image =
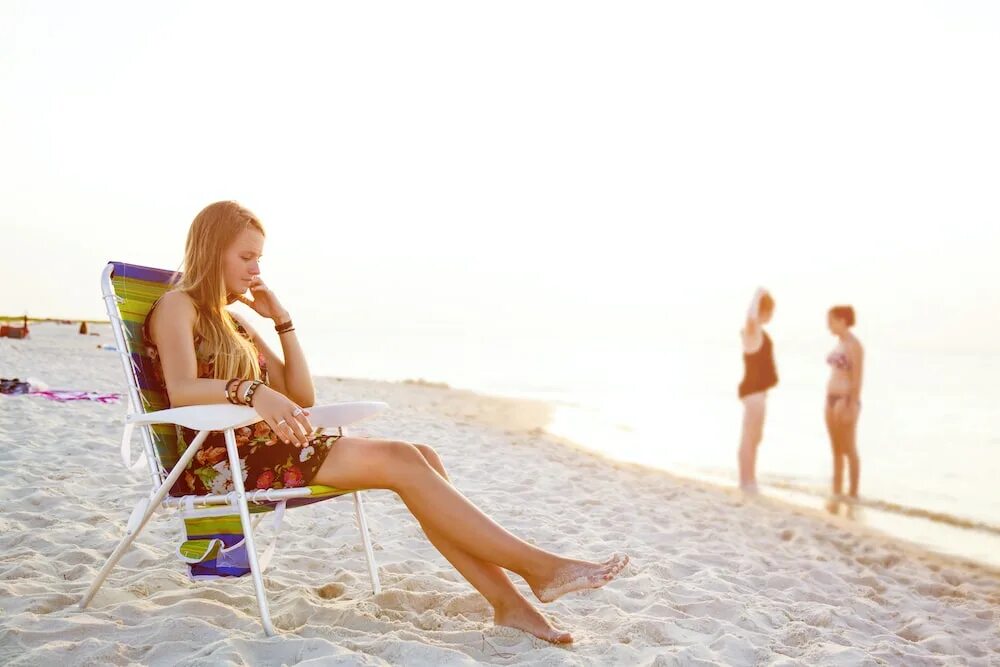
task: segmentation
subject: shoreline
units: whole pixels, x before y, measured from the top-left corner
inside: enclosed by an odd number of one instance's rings
[[[826,490],[803,483],[794,483],[780,476],[761,472],[759,478],[761,497],[786,503],[790,506],[817,512],[822,516],[838,516],[859,529],[903,541],[915,548],[929,551],[947,558],[956,558],[1000,572],[1000,524],[993,524],[977,518],[911,505],[904,505],[875,496],[864,496],[851,507],[841,501],[835,514],[825,509],[830,497]],[[677,479],[703,482],[725,493],[735,492],[740,497],[735,478],[731,479],[724,473],[685,466],[664,466],[628,458],[617,458],[597,447],[546,429],[549,417],[558,410],[564,409],[543,398],[514,394],[493,394],[473,389],[453,387],[444,382],[420,380],[402,380],[403,383],[470,392],[486,399],[521,401],[525,405],[539,404],[547,409],[546,418],[532,425],[548,436],[581,451],[595,453],[613,463],[623,462],[666,473]],[[588,409],[574,404],[569,409],[582,410]],[[369,381],[358,377],[356,381]]]
[[[493,406],[493,411],[474,416],[481,424],[531,436],[540,436],[579,455],[586,455],[615,469],[632,471],[643,474],[661,475],[672,484],[691,485],[722,496],[727,500],[741,504],[766,504],[775,509],[783,509],[791,514],[856,532],[861,536],[904,547],[912,556],[940,566],[953,562],[1000,578],[1000,565],[957,554],[940,551],[921,543],[839,514],[832,514],[821,508],[813,507],[776,495],[762,494],[745,499],[739,489],[706,476],[702,478],[638,462],[617,459],[573,440],[547,432],[544,428],[545,421],[552,408],[544,400],[486,394],[470,389],[451,387],[447,383],[422,380],[388,381],[331,376],[316,376],[316,381],[346,383],[363,387],[383,385],[405,385],[417,387],[427,391],[447,392],[453,400],[481,401]],[[781,492],[781,487],[764,482],[762,486]],[[949,528],[972,531],[977,529],[958,525]],[[428,404],[437,403],[431,393]],[[931,521],[920,517],[913,517],[920,520]]]
[[[878,498],[863,497],[854,507],[840,506],[835,515],[823,508],[830,496],[814,489],[804,489],[782,480],[772,480],[763,472],[760,481],[761,493],[756,499],[782,503],[791,508],[808,512],[820,519],[837,518],[844,524],[865,533],[903,542],[913,549],[923,550],[946,559],[956,559],[1000,574],[1000,529],[977,519],[952,515],[918,507],[901,506]],[[695,469],[671,468],[612,456],[597,448],[546,430],[546,425],[556,408],[544,399],[511,394],[498,395],[473,389],[453,387],[444,382],[406,379],[398,383],[455,392],[466,392],[485,400],[512,401],[534,416],[527,427],[577,451],[594,454],[612,464],[624,464],[663,473],[678,481],[698,481],[732,498],[742,499],[742,495],[734,481],[730,482],[725,476]],[[967,553],[973,549],[950,546],[957,541],[966,545],[973,540],[984,543],[979,550],[983,555],[979,557]],[[336,378],[341,381],[366,382],[383,382],[364,378]],[[988,552],[991,545],[996,545],[996,552]],[[885,528],[871,525],[872,520]],[[854,513],[854,517],[844,515]]]

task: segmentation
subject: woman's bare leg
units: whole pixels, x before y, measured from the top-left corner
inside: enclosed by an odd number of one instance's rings
[[[342,437],[333,447],[314,478],[315,483],[344,488],[383,488],[395,491],[422,525],[470,556],[496,565],[521,575],[541,602],[551,601],[568,592],[602,586],[615,577],[627,563],[627,557],[614,557],[600,564],[565,558],[538,548],[514,536],[490,519],[435,471],[415,446],[403,442]]]
[[[832,492],[835,497],[841,497],[843,490],[844,450],[843,443],[842,422],[838,407],[841,401],[837,401],[832,408],[827,406],[826,413],[826,420],[828,431],[830,436],[833,461]]]
[[[744,414],[741,438],[741,443],[738,455],[739,466],[740,488],[751,491],[756,490],[756,466],[757,450],[762,438],[766,402],[764,393],[756,393],[743,398]]]
[[[424,526],[424,531],[430,541],[449,562],[483,595],[493,608],[495,624],[519,629],[552,643],[572,643],[572,636],[567,632],[556,630],[532,604],[516,588],[504,570],[496,565],[471,556],[433,529]],[[434,449],[426,445],[416,444],[417,448],[431,467],[445,480],[450,481],[442,461]]]
[[[857,420],[856,419],[843,426],[843,432],[844,451],[849,467],[849,496],[854,499],[858,499],[860,475],[860,459],[857,451],[856,442],[856,438]]]

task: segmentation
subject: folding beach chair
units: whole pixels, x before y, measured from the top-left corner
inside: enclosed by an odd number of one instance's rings
[[[234,430],[262,421],[251,407],[222,404],[169,408],[166,396],[153,383],[152,363],[142,339],[141,326],[153,303],[170,288],[173,272],[111,261],[102,273],[102,292],[128,384],[129,410],[120,452],[127,467],[141,470],[142,460],[131,464],[130,446],[133,429],[139,428],[151,487],[149,495],[140,500],[131,513],[124,535],[82,600],[79,607],[86,608],[111,571],[132,544],[158,508],[178,511],[187,537],[178,548],[178,557],[187,565],[191,579],[251,576],[264,629],[268,636],[276,634],[269,615],[262,574],[273,554],[285,509],[352,494],[374,594],[380,593],[380,583],[360,492],[317,485],[287,489],[245,490]],[[171,496],[167,494],[212,430],[224,432],[234,491],[222,494]],[[339,428],[383,411],[388,405],[380,402],[353,402],[310,407],[310,422],[317,428]],[[262,557],[258,557],[253,532],[266,513],[273,513],[273,540]],[[177,424],[200,432],[185,448],[177,436]]]

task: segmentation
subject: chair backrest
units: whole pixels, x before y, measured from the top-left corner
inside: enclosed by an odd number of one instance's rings
[[[152,306],[174,283],[176,272],[111,261],[105,269],[102,279],[102,291],[129,387],[129,399],[132,411],[151,412],[169,408],[168,398],[157,382],[152,359],[142,336],[142,327]],[[251,573],[238,509],[227,510],[193,510],[182,516],[186,538],[178,548],[178,555],[187,565],[189,576],[194,579],[244,576]],[[174,425],[164,424],[143,428],[143,440],[150,465],[150,473],[161,484],[179,458],[177,429]],[[272,506],[252,507],[252,512],[271,511]]]
[[[122,360],[129,387],[129,400],[133,411],[149,412],[170,408],[168,398],[155,379],[152,360],[143,339],[142,326],[153,304],[172,286],[176,273],[171,271],[111,261],[104,270],[102,288],[109,317]],[[152,470],[162,478],[179,459],[176,427],[172,425],[156,425],[142,429],[148,455],[150,449],[155,453],[158,465],[151,461]]]

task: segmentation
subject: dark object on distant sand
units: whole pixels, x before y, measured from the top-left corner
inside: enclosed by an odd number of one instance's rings
[[[79,330],[79,334],[84,335],[88,334],[88,327],[86,321],[81,321],[80,327]]]
[[[4,325],[0,325],[0,337],[4,337],[16,339],[23,339],[27,337],[29,333],[28,327],[20,327]]]
[[[18,394],[27,394],[30,390],[30,386],[28,382],[21,381],[17,378],[10,379],[0,378],[0,394],[7,394],[11,395]]]
[[[16,339],[25,339],[29,334],[29,332],[27,316],[25,315],[22,327],[12,326],[5,324],[0,325],[0,337],[4,337]]]

